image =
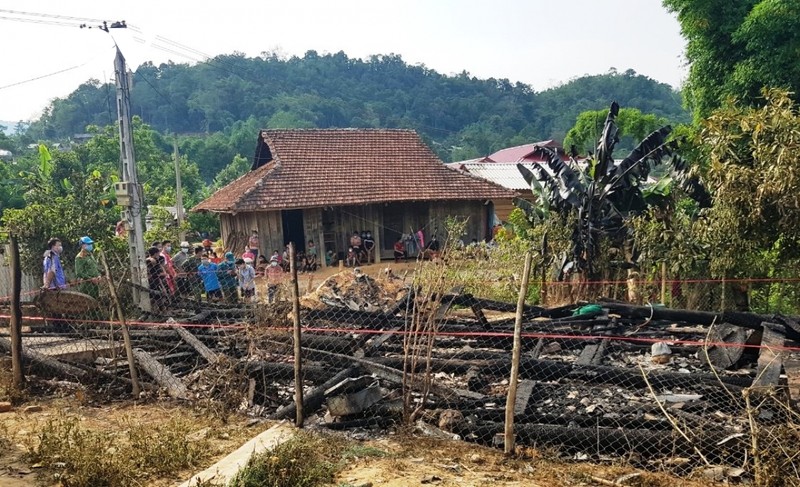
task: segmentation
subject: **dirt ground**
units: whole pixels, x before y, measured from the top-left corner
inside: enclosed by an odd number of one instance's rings
[[[379,264],[372,264],[358,267],[362,272],[372,277],[376,277],[388,268],[398,277],[408,276],[412,276],[417,264],[413,259],[408,262],[395,263],[391,260],[389,261],[384,261]],[[352,271],[352,269],[347,267],[341,269],[337,266],[321,269],[311,273],[302,273],[298,274],[299,286],[301,294],[305,294],[314,290],[327,278],[342,271]],[[259,290],[265,292],[266,284],[266,277],[258,277]]]
[[[495,485],[548,486],[603,485],[591,477],[612,481],[637,470],[627,467],[558,461],[533,450],[523,451],[519,459],[506,459],[501,451],[461,442],[390,434],[380,439],[364,440],[348,439],[366,455],[348,458],[334,483],[340,487],[429,485],[466,487]],[[75,396],[32,402],[16,406],[13,412],[0,413],[0,486],[17,487],[36,485],[59,485],[43,474],[41,469],[27,461],[24,454],[36,441],[37,430],[50,419],[68,416],[78,417],[87,429],[123,430],[130,424],[152,424],[180,416],[191,422],[196,433],[208,439],[211,446],[210,456],[197,468],[172,477],[152,480],[147,485],[164,487],[176,484],[193,473],[212,464],[271,425],[265,422],[256,423],[246,417],[232,416],[224,423],[195,408],[168,402],[138,404],[130,401],[99,405]],[[719,485],[709,481],[681,479],[667,475],[641,472],[638,476],[621,485],[658,487],[695,487]],[[26,406],[41,406],[41,411],[23,412]]]

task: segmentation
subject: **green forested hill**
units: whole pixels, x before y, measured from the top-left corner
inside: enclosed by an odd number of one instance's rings
[[[605,108],[615,99],[624,107],[636,108],[680,123],[691,118],[681,105],[680,95],[670,87],[629,70],[579,78],[552,89],[536,93],[527,85],[502,79],[478,79],[465,72],[452,77],[421,66],[409,65],[396,55],[374,56],[366,60],[352,59],[343,53],[320,55],[310,50],[305,56],[282,59],[269,54],[251,59],[242,55],[222,55],[196,66],[182,64],[142,65],[135,73],[132,97],[132,112],[161,132],[211,134],[182,142],[182,149],[199,164],[202,175],[209,180],[239,152],[249,157],[258,127],[404,127],[418,130],[444,160],[458,160],[487,154],[502,147],[551,138],[562,139],[581,111]],[[91,79],[65,98],[55,100],[39,121],[31,125],[29,135],[34,138],[59,139],[83,132],[88,124],[105,125],[115,121],[114,87]]]

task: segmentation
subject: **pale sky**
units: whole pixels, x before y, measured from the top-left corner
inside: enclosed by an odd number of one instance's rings
[[[64,97],[89,78],[113,82],[113,37],[99,30],[8,20],[21,18],[78,25],[67,17],[126,21],[136,29],[110,31],[133,69],[144,61],[190,63],[205,59],[198,51],[211,56],[238,51],[252,57],[274,49],[288,56],[301,55],[312,49],[322,54],[343,51],[350,57],[364,58],[372,54],[400,54],[407,63],[424,65],[443,74],[455,74],[464,70],[480,78],[502,78],[523,82],[540,91],[583,75],[606,73],[612,66],[621,71],[631,68],[642,74],[677,87],[685,80],[684,40],[680,36],[677,20],[661,6],[661,0],[421,0],[392,1],[370,0],[229,0],[225,1],[145,0],[119,2],[104,0],[0,0],[0,121],[34,120],[53,97]],[[9,11],[51,15],[61,17],[34,17]],[[63,70],[68,70],[36,81],[25,81]],[[174,42],[193,50],[176,47]]]

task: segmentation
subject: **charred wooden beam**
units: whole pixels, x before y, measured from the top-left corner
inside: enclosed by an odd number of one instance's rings
[[[629,305],[615,302],[602,302],[602,306],[610,311],[624,316],[658,320],[676,321],[704,325],[708,326],[717,323],[727,323],[749,329],[762,330],[762,322],[779,322],[781,317],[734,311],[714,312],[694,311],[655,307]],[[786,336],[792,339],[800,339],[800,333],[790,327],[787,331]],[[789,318],[796,321],[794,317]]]
[[[219,359],[219,355],[211,350],[189,331],[180,326],[174,326],[173,328],[184,341],[188,344],[208,362],[212,364],[217,362]]]
[[[160,386],[164,387],[169,395],[174,398],[180,399],[184,399],[188,398],[188,390],[181,380],[174,376],[167,367],[162,364],[151,355],[140,349],[134,349],[133,352],[137,362]]]
[[[243,361],[236,365],[237,370],[243,370],[250,378],[261,379],[267,379],[277,381],[293,380],[294,376],[294,367],[292,363],[276,362],[259,360],[257,361]],[[328,380],[336,374],[336,370],[332,369],[328,366],[313,364],[304,364],[303,369],[304,379],[316,383],[324,382]]]
[[[785,327],[779,324],[764,322],[763,326],[762,349],[760,347],[756,376],[752,386],[777,386],[779,381],[783,363],[783,359],[781,351],[784,347]]]
[[[362,371],[359,366],[354,365],[340,371],[333,377],[321,385],[314,388],[304,395],[302,403],[303,411],[310,413],[317,410],[321,406],[325,399],[325,391],[345,379],[361,375]],[[280,408],[270,416],[270,419],[278,420],[291,418],[295,416],[297,407],[295,402],[293,402]]]
[[[553,446],[569,453],[586,452],[596,455],[624,455],[634,451],[645,458],[664,456],[679,456],[693,458],[697,457],[695,448],[699,449],[707,459],[713,461],[724,460],[727,465],[741,463],[747,450],[747,437],[727,438],[723,433],[699,431],[693,445],[676,432],[633,429],[576,427],[552,425],[528,424],[517,424],[515,428],[516,440],[518,444],[532,446]],[[469,440],[491,445],[496,435],[504,433],[504,424],[499,422],[483,422],[469,423],[465,422],[456,425],[454,432]]]

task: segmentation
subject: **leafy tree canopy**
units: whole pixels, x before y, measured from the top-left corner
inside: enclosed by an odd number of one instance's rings
[[[615,149],[621,153],[625,151],[629,152],[646,136],[660,127],[668,124],[667,119],[651,114],[643,114],[640,110],[633,108],[621,108],[616,119],[617,126],[620,131],[621,139]],[[595,150],[594,144],[601,137],[609,109],[582,112],[579,116],[575,124],[567,134],[563,146],[568,148],[574,145],[580,154],[586,154]]]
[[[708,239],[713,244],[716,271],[720,274],[733,271],[760,271],[756,268],[747,268],[747,264],[758,262],[758,253],[777,250],[781,258],[798,258],[800,246],[800,203],[797,196],[800,191],[800,176],[797,171],[800,161],[800,113],[797,105],[786,91],[774,89],[765,92],[763,107],[736,105],[716,111],[706,122],[700,135],[700,142],[711,162],[706,177],[707,184],[713,191],[713,206],[709,211]]]
[[[682,33],[688,42],[686,56],[690,64],[690,73],[684,89],[686,100],[697,121],[709,116],[713,110],[722,106],[727,98],[734,97],[747,104],[758,103],[761,89],[765,87],[783,88],[795,94],[800,93],[800,66],[796,61],[800,43],[800,2],[780,0],[663,0],[664,6],[678,16]]]

